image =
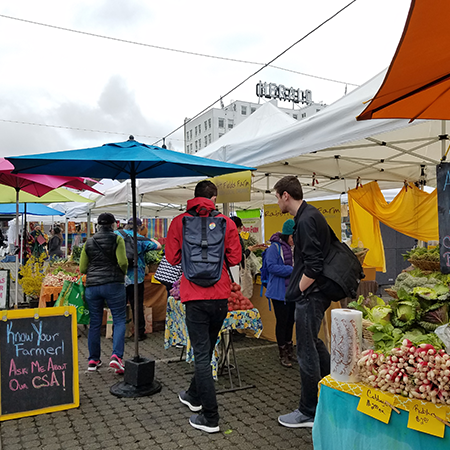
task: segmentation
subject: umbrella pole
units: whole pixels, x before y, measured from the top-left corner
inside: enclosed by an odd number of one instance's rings
[[[135,354],[134,359],[137,363],[140,359],[139,354],[139,331],[138,329],[139,325],[138,312],[139,314],[138,295],[138,260],[137,237],[137,229],[136,220],[137,216],[136,199],[136,183],[134,161],[131,164],[131,179],[132,201],[133,232],[134,267],[133,265],[134,275],[134,287],[133,291],[134,299],[134,317],[135,321],[134,326],[134,334]]]
[[[16,254],[15,263],[15,295],[14,306],[17,310],[18,306],[18,285],[19,287],[18,278],[20,253],[19,247],[21,243],[19,236],[19,190],[20,189],[16,188],[16,241],[18,246]],[[22,238],[22,247],[23,245],[23,236]]]
[[[162,387],[161,383],[154,378],[155,370],[155,359],[141,358],[139,355],[139,332],[138,328],[139,324],[138,313],[138,263],[137,236],[136,213],[136,180],[135,163],[131,161],[131,168],[130,173],[132,193],[133,238],[134,258],[134,321],[135,319],[134,331],[135,355],[133,359],[125,361],[125,369],[124,380],[113,385],[110,389],[111,394],[121,397],[132,398],[152,395],[161,391]]]

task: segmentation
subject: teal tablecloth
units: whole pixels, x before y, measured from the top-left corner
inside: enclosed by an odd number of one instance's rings
[[[390,421],[387,425],[356,410],[359,402],[359,397],[322,385],[320,389],[320,394],[313,431],[313,438],[314,450],[450,450],[450,427],[445,427],[444,439],[407,428],[408,412],[400,409],[400,414],[392,412]]]

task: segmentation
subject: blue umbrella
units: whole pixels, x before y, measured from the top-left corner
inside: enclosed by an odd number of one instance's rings
[[[5,158],[15,166],[15,172],[27,173],[80,176],[99,178],[124,179],[131,179],[132,201],[132,216],[136,219],[136,178],[161,178],[211,176],[256,169],[187,154],[137,142],[132,135],[127,142],[105,144],[99,147]],[[137,243],[136,220],[134,220],[134,293],[135,317],[138,317],[137,310],[138,303],[137,298]],[[135,333],[135,361],[139,361],[138,333]]]
[[[63,213],[55,209],[49,207],[42,204],[34,203],[27,203],[26,206],[21,202],[19,205],[19,213],[24,213],[32,215],[53,216],[63,216]],[[0,204],[0,214],[11,215],[16,215],[16,204],[10,203],[8,204]]]

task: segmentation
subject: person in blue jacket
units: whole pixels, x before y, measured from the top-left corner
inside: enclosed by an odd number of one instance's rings
[[[290,277],[293,270],[293,257],[292,248],[293,242],[294,220],[288,219],[283,225],[281,233],[277,231],[270,239],[271,245],[266,251],[265,262],[269,276],[266,292],[266,297],[271,300],[274,309],[276,320],[276,337],[279,348],[280,362],[284,367],[292,367],[293,351],[293,343],[292,339],[293,333],[295,306],[295,302],[286,302],[285,297],[286,289],[289,283]]]

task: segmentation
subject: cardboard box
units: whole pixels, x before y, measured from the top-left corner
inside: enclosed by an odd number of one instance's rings
[[[375,281],[376,279],[376,268],[374,267],[363,267],[363,272],[364,270],[365,276],[364,281]]]
[[[134,331],[134,326],[132,313],[131,306],[127,303],[126,325],[125,338],[133,336]],[[113,320],[112,315],[110,309],[106,309],[107,313],[106,332],[106,336],[104,337],[111,339],[113,335]]]

